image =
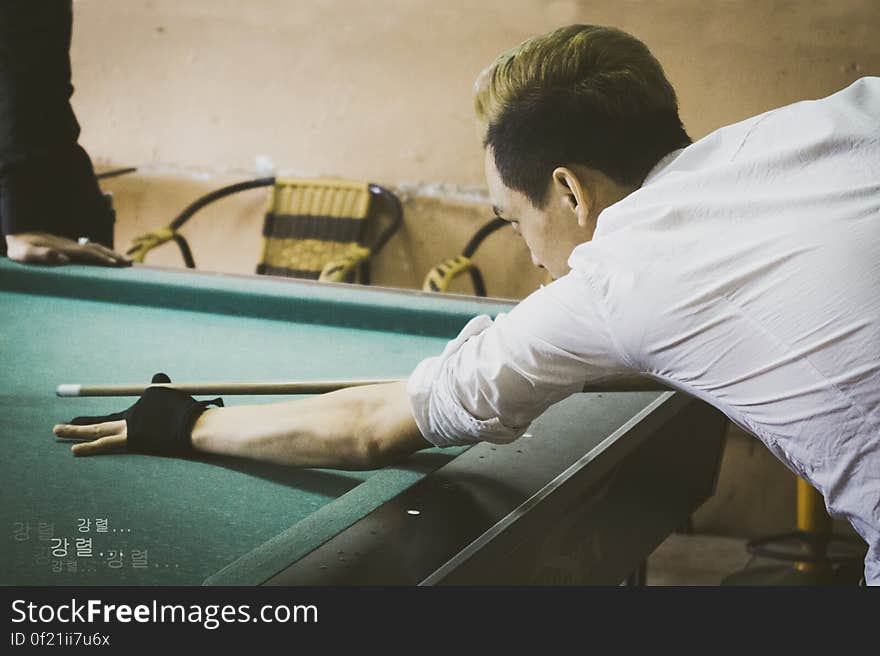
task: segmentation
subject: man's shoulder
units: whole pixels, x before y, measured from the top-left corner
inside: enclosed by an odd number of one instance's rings
[[[682,176],[698,177],[720,165],[746,155],[766,152],[772,142],[791,141],[796,147],[806,137],[813,140],[868,135],[875,137],[880,130],[880,77],[863,77],[836,91],[819,97],[807,98],[773,108],[745,119],[718,128],[686,147],[663,158],[646,178],[643,188],[649,187],[672,176],[680,180]]]

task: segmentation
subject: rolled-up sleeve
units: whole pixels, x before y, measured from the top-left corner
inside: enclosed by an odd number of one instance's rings
[[[439,356],[426,359],[418,365],[408,380],[408,392],[411,409],[423,436],[438,447],[485,441],[499,443],[511,442],[523,434],[531,422],[553,404],[583,389],[586,383],[615,378],[633,372],[619,353],[594,286],[586,274],[575,271],[538,290],[520,303],[508,314],[501,314],[493,321],[485,316],[474,318]]]

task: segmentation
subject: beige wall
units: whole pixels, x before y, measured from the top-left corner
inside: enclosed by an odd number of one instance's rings
[[[482,1],[438,0],[76,0],[73,51],[76,109],[83,125],[83,142],[99,161],[212,172],[249,172],[258,156],[267,156],[279,167],[305,173],[328,173],[387,182],[434,181],[468,185],[483,184],[480,154],[472,123],[470,91],[474,76],[501,51],[534,34],[574,21],[616,25],[643,39],[663,63],[679,92],[684,123],[696,138],[720,126],[794,100],[819,96],[839,89],[861,75],[880,72],[880,4],[875,0],[773,1],[493,0]]]

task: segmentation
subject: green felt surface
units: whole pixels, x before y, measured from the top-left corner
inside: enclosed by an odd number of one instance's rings
[[[357,473],[291,469],[228,459],[179,460],[131,454],[73,459],[67,445],[53,438],[51,425],[81,414],[99,414],[122,409],[134,399],[58,399],[53,392],[58,383],[126,383],[147,381],[155,371],[164,371],[177,381],[257,381],[334,378],[405,377],[422,358],[437,353],[471,315],[503,311],[507,305],[419,295],[270,280],[196,275],[145,269],[112,270],[78,267],[25,269],[0,258],[0,437],[3,441],[0,584],[151,584],[194,585],[220,573],[223,581],[254,585],[457,455],[458,450],[423,452],[401,467]],[[75,539],[92,538],[92,557],[76,557]],[[68,557],[52,556],[53,538],[70,540]],[[229,397],[226,404],[271,402],[278,397]],[[116,570],[106,561],[111,550],[124,552],[123,566]],[[147,551],[147,567],[133,567],[132,551]],[[95,532],[97,519],[108,519],[108,532]],[[92,520],[89,533],[78,531],[80,518]]]

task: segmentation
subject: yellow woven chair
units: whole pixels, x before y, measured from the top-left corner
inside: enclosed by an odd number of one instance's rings
[[[370,282],[369,259],[380,251],[402,223],[402,206],[396,195],[386,188],[370,183],[340,179],[271,177],[258,179],[227,186],[205,195],[190,205],[166,227],[153,231],[135,239],[128,253],[135,261],[142,262],[149,251],[169,241],[176,241],[187,267],[196,268],[191,249],[179,230],[194,214],[207,205],[221,198],[250,189],[270,186],[263,227],[264,244],[256,273],[335,282],[359,280],[363,285]],[[378,229],[379,218],[387,217],[385,228]]]
[[[445,260],[430,270],[424,280],[421,290],[431,292],[446,292],[454,279],[466,273],[470,274],[475,296],[486,296],[485,284],[481,272],[472,259],[475,252],[480,245],[488,236],[504,226],[508,222],[499,218],[495,218],[483,225],[472,237],[463,250],[461,255]]]

